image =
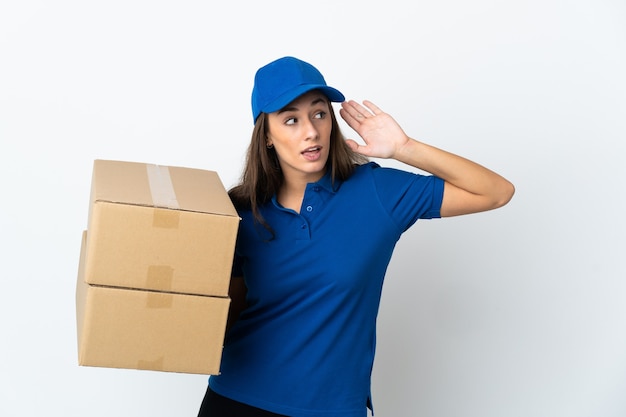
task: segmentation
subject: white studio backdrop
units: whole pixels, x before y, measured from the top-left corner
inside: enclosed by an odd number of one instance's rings
[[[228,188],[237,181],[252,127],[249,103],[253,75],[258,67],[282,55],[295,55],[316,65],[349,99],[369,99],[394,116],[411,136],[467,157],[500,172],[517,186],[513,202],[498,211],[451,219],[418,222],[400,241],[387,275],[379,318],[378,352],[372,379],[376,417],[622,417],[626,415],[626,288],[624,199],[626,112],[626,3],[617,0],[529,1],[342,1],[294,2],[110,1],[106,2],[7,0],[0,3],[0,239],[2,258],[2,301],[0,305],[0,416],[195,416],[206,386],[206,376],[77,367],[74,291],[81,233],[86,226],[92,160],[115,159],[216,170]]]

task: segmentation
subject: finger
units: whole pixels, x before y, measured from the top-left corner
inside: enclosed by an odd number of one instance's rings
[[[368,100],[364,100],[363,103],[374,115],[382,114],[383,112],[380,108],[370,101]]]
[[[359,113],[357,109],[351,104],[347,102],[341,104],[342,108],[340,110],[340,114],[345,121],[353,127],[353,125],[360,123],[360,119],[363,119],[362,114],[359,118]]]
[[[349,100],[351,101],[346,102],[344,107],[350,114],[354,119],[361,120],[371,115],[370,111],[369,111],[354,100]]]
[[[346,144],[350,147],[352,151],[370,158],[371,152],[370,148],[366,145],[360,145],[359,143],[352,139],[346,139]]]
[[[345,139],[345,141],[348,146],[352,151],[357,152],[358,152],[359,146],[359,145],[355,140],[351,139]]]
[[[354,101],[353,104],[359,115],[360,115],[364,118],[368,117],[372,115],[372,112],[367,108],[362,105],[361,104]],[[367,101],[362,102],[365,104],[366,102]]]
[[[357,130],[360,125],[360,121],[358,120],[350,113],[344,108],[341,108],[339,111],[340,115],[349,126],[354,129]]]

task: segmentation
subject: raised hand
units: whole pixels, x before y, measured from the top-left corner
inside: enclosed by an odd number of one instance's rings
[[[368,157],[385,158],[395,158],[398,151],[401,148],[409,141],[408,137],[396,121],[388,114],[384,112],[372,102],[365,100],[362,105],[353,100],[349,100],[342,103],[340,111],[341,116],[351,128],[355,130],[364,141],[365,145],[360,144],[356,141],[352,139],[346,139],[348,146],[355,151]]]

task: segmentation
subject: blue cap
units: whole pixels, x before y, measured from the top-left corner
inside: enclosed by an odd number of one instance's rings
[[[271,113],[279,110],[301,95],[312,90],[320,90],[333,102],[341,102],[345,101],[344,95],[336,89],[327,85],[321,73],[312,65],[296,58],[287,56],[276,60],[258,69],[255,76],[252,94],[252,111],[254,124],[262,112]]]

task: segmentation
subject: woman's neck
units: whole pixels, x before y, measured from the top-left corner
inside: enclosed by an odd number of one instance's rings
[[[306,188],[306,182],[294,183],[285,181],[280,188],[277,194],[277,200],[279,204],[285,208],[291,209],[299,213]]]
[[[325,173],[319,173],[315,175],[285,175],[284,180],[277,194],[277,200],[283,207],[291,209],[299,213],[304,196],[307,184],[319,181]]]

